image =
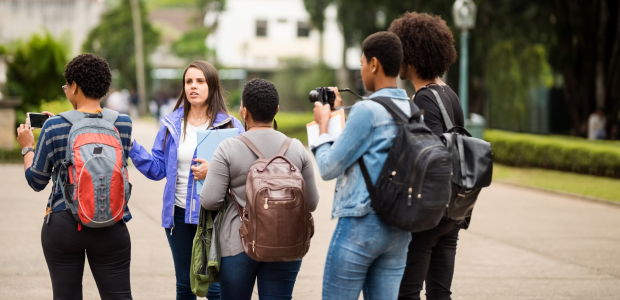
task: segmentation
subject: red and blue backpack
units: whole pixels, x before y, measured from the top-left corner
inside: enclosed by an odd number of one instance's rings
[[[127,163],[119,133],[114,124],[119,115],[116,111],[105,109],[97,114],[87,115],[76,110],[66,112],[58,114],[72,124],[68,139],[65,159],[60,165],[61,174],[67,175],[58,177],[55,184],[60,187],[67,207],[79,223],[87,227],[98,228],[110,226],[123,219],[124,211],[131,194],[131,185],[128,180]]]

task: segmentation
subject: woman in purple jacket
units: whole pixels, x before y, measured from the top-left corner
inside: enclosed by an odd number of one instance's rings
[[[199,198],[200,192],[195,190],[194,182],[205,178],[208,168],[204,160],[196,158],[197,130],[232,128],[237,128],[240,134],[244,132],[242,123],[228,113],[217,71],[212,65],[205,61],[196,61],[188,66],[183,75],[183,89],[172,113],[164,117],[152,149],[151,154],[135,140],[129,153],[135,167],[149,179],[156,180],[167,178],[164,190],[162,214],[162,223],[172,252],[176,276],[177,300],[196,299],[190,288],[190,263],[193,241],[197,228],[200,202]],[[219,300],[219,286],[213,284],[206,298]],[[198,161],[201,166],[195,166]]]

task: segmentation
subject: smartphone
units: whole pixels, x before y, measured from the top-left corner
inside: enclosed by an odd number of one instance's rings
[[[48,115],[39,113],[32,113],[28,112],[27,115],[30,122],[30,127],[33,128],[42,128],[45,122],[49,117]]]

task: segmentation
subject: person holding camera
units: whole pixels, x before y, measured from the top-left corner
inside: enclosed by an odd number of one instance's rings
[[[451,122],[456,126],[464,127],[464,115],[458,96],[440,78],[456,60],[457,55],[451,30],[439,16],[433,16],[423,13],[410,12],[392,22],[389,31],[395,33],[402,42],[404,57],[399,78],[411,81],[417,91],[413,100],[418,107],[424,110],[424,121],[434,134],[441,137],[446,130],[441,110],[431,89],[438,93]],[[407,256],[407,266],[400,286],[399,299],[420,299],[420,293],[426,281],[426,300],[451,299],[450,289],[454,272],[456,251],[459,230],[468,228],[469,218],[460,223],[453,222],[445,216],[435,228],[419,232],[411,233],[412,238]]]
[[[332,214],[332,218],[339,218],[337,226],[331,241],[324,270],[322,299],[358,299],[361,290],[365,299],[397,299],[398,289],[405,267],[408,245],[411,238],[410,233],[389,225],[382,221],[371,208],[370,199],[362,173],[357,162],[360,157],[364,160],[373,182],[376,182],[398,130],[396,122],[382,105],[373,101],[362,101],[353,106],[341,135],[335,139],[329,135],[327,130],[332,106],[316,101],[314,111],[314,119],[319,124],[320,135],[318,140],[314,145],[310,145],[315,156],[321,176],[325,180],[337,179]],[[403,56],[401,42],[395,34],[388,32],[378,32],[366,38],[362,44],[361,73],[365,89],[374,93],[368,98],[389,97],[406,115],[411,116],[411,108],[408,96],[404,90],[396,88],[396,78],[399,72]],[[340,106],[342,102],[337,88],[335,88],[335,106]]]

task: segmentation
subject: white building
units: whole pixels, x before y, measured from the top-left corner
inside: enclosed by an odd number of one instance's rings
[[[205,17],[205,23],[209,28],[217,19],[217,25],[212,33],[207,37],[207,46],[216,51],[216,58],[220,64],[228,68],[238,68],[252,70],[272,70],[278,67],[282,59],[293,57],[300,57],[316,63],[319,57],[319,32],[311,27],[309,15],[306,10],[302,0],[227,0],[225,10],[216,16],[209,14]],[[325,64],[334,69],[342,67],[342,60],[343,38],[336,20],[337,9],[331,5],[326,11],[323,51]],[[351,69],[359,69],[359,62],[360,52],[358,48],[347,52],[347,66]]]
[[[103,0],[0,0],[0,43],[5,44],[18,39],[28,40],[33,33],[44,34],[47,29],[55,38],[69,38],[71,55],[76,55],[80,52],[82,45],[91,29],[100,22],[100,17],[105,8]]]

